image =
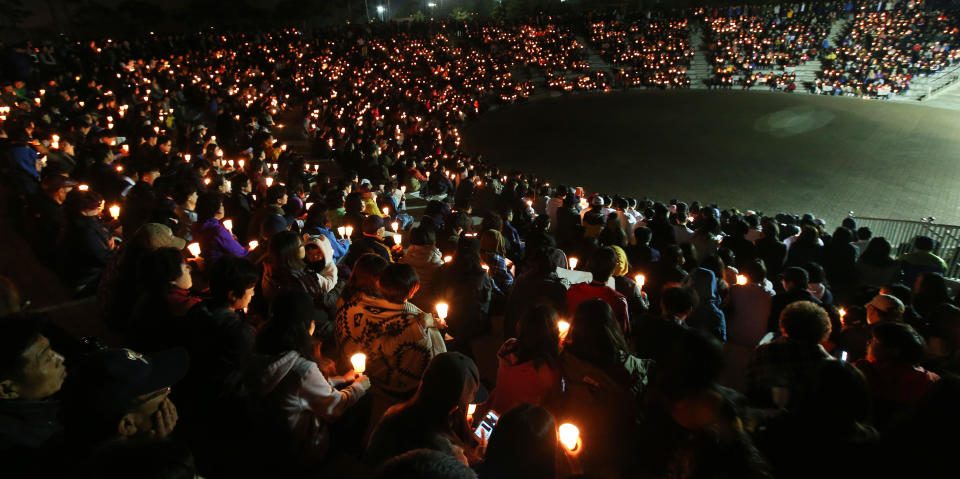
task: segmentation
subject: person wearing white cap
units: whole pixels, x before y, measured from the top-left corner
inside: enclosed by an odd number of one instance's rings
[[[904,304],[895,296],[884,294],[877,294],[870,302],[865,305],[867,312],[867,320],[868,324],[872,325],[883,322],[894,321],[902,321],[905,308]]]

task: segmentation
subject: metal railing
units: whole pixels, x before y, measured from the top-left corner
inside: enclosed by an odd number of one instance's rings
[[[942,258],[947,264],[947,270],[945,276],[949,278],[960,278],[960,226],[937,224],[932,216],[918,221],[865,217],[855,216],[852,212],[849,216],[855,219],[859,228],[865,226],[871,229],[873,237],[883,237],[892,245],[894,256],[912,252],[914,239],[918,236],[926,236],[935,240],[935,246],[933,253]]]
[[[960,62],[946,69],[938,74],[934,74],[938,77],[927,84],[927,92],[918,100],[925,101],[930,99],[936,94],[960,80]]]

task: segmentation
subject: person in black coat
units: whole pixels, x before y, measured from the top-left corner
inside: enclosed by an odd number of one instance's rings
[[[784,271],[783,280],[784,291],[776,295],[773,299],[767,329],[770,332],[778,333],[780,329],[779,323],[780,315],[784,308],[790,304],[797,301],[810,301],[821,306],[822,302],[818,299],[808,290],[809,276],[808,272],[804,269],[800,267],[789,267]]]
[[[97,284],[101,274],[114,254],[114,241],[110,232],[101,224],[99,217],[103,209],[103,198],[95,191],[77,191],[76,198],[70,199],[67,214],[67,225],[64,236],[60,244],[60,265],[61,279],[65,285],[81,293],[85,290],[92,290]]]

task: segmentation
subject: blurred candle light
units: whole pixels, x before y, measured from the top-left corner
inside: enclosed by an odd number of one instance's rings
[[[274,181],[272,177],[268,177],[265,179],[267,187],[271,187],[272,186]]]
[[[402,240],[402,235],[400,234],[394,234],[393,237],[394,241],[396,245],[400,245]]]
[[[350,357],[350,361],[354,371],[360,374],[362,374],[365,370],[367,356],[363,353],[356,353]]]
[[[222,222],[223,226],[229,231],[232,231],[233,227],[233,223],[231,219],[224,219]]]
[[[351,226],[346,226],[345,232],[347,237],[351,237],[354,228]]]
[[[558,429],[558,434],[559,440],[566,450],[571,453],[578,452],[581,446],[581,441],[579,429],[571,423],[563,423]]]
[[[736,281],[737,285],[741,285],[742,286],[748,284],[748,280],[746,276],[738,274],[736,277]]]
[[[571,270],[575,270],[577,266],[579,261],[578,258],[574,257],[570,257],[568,260],[569,266]]]
[[[89,186],[85,184],[82,184],[78,185],[78,190],[81,191],[87,191],[89,190]]]
[[[112,218],[117,219],[119,219],[120,210],[121,210],[119,205],[113,204],[115,205],[110,206],[109,208],[109,212]]]
[[[187,247],[188,251],[195,257],[199,257],[201,252],[201,249],[199,243],[195,242],[194,243],[190,243]]]
[[[557,324],[560,340],[563,341],[566,337],[570,327],[570,323],[564,320],[558,320]]]
[[[443,257],[443,262],[445,263],[449,263],[451,260],[452,262],[453,257],[449,255]]]
[[[252,251],[253,250],[254,250],[259,246],[259,242],[256,240],[251,240],[248,244],[248,249]]]
[[[395,232],[397,232],[399,227],[399,223],[395,221],[391,223],[391,229]]]

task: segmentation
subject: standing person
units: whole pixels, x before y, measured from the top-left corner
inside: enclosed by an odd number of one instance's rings
[[[221,256],[230,255],[243,258],[250,252],[238,242],[231,232],[227,230],[222,221],[225,216],[222,193],[210,191],[200,196],[197,203],[197,213],[198,219],[194,229],[194,237],[199,242],[201,249],[201,257],[208,263],[216,262]]]
[[[319,319],[313,307],[313,299],[304,292],[293,291],[280,294],[273,306],[271,317],[257,336],[256,351],[265,356],[265,362],[260,371],[257,394],[260,410],[274,434],[264,437],[270,463],[294,473],[318,464],[325,456],[332,442],[328,424],[336,420],[362,397],[370,387],[369,377],[353,371],[341,377],[325,377],[319,368],[315,358],[312,337]]]

